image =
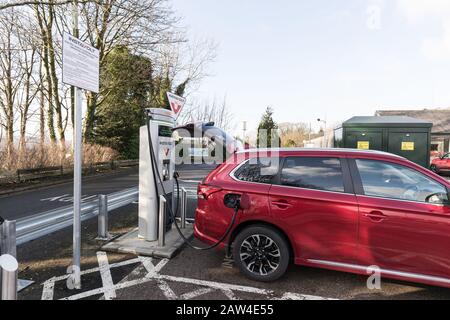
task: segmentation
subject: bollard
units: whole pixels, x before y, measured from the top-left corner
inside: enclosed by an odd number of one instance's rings
[[[5,220],[0,226],[0,255],[3,255],[8,254],[14,257],[17,257],[16,240],[16,221],[9,221]]]
[[[17,300],[17,293],[18,271],[18,263],[15,257],[11,255],[2,255],[0,258],[0,268],[2,271],[1,300]]]
[[[181,228],[184,229],[186,228],[186,224],[187,208],[187,190],[184,188],[182,188],[181,193]]]
[[[109,224],[108,223],[108,196],[104,195],[100,195],[99,198],[99,202],[98,206],[99,206],[98,227],[98,238],[96,239],[103,240],[109,240],[110,238],[108,231]]]
[[[159,214],[159,219],[158,224],[159,222],[158,233],[158,246],[160,247],[164,247],[165,245],[166,222],[166,201],[165,197],[161,195],[160,197]]]

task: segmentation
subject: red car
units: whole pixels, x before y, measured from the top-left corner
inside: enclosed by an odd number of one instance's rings
[[[440,157],[433,159],[430,169],[434,172],[439,174],[441,173],[450,171],[450,153],[448,153]]]
[[[247,204],[240,210],[230,235],[221,248],[226,248],[233,256],[235,263],[246,276],[256,281],[273,281],[284,275],[291,261],[298,265],[310,266],[367,275],[370,267],[377,266],[384,277],[441,286],[450,287],[450,225],[449,182],[434,173],[398,156],[375,151],[285,149],[281,150],[250,150],[234,155],[235,163],[225,163],[208,175],[198,189],[198,207],[196,211],[195,236],[204,243],[213,244],[223,237],[232,219],[234,211],[229,201],[240,195]]]

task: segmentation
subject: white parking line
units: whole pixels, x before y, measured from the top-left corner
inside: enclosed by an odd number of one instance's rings
[[[200,296],[205,295],[214,291],[212,288],[200,288],[200,289],[189,292],[179,296],[179,300],[190,300],[196,298]]]
[[[99,265],[99,269],[102,281],[104,292],[104,296],[105,300],[111,300],[116,298],[116,292],[114,288],[114,284],[112,278],[109,264],[107,256],[105,252],[98,252],[97,257]]]
[[[174,292],[170,287],[166,281],[162,280],[157,280],[157,284],[159,288],[163,293],[167,300],[177,300],[178,298],[176,294]]]
[[[44,285],[41,300],[47,301],[49,300],[53,300],[54,294],[54,289],[55,283],[54,278],[52,278],[44,283]]]
[[[194,279],[164,275],[155,275],[155,279],[163,279],[169,281],[178,282],[197,285],[207,287],[213,288],[219,290],[227,290],[238,291],[263,295],[270,295],[275,293],[270,290],[256,288],[244,286],[237,285],[227,284],[216,282]]]
[[[159,274],[169,261],[166,259],[162,260],[155,266],[152,258],[141,257],[127,261],[109,265],[106,253],[100,251],[97,255],[99,267],[82,272],[82,276],[94,272],[100,272],[102,280],[102,288],[95,289],[68,297],[63,298],[62,300],[77,300],[99,295],[104,295],[105,299],[115,299],[118,291],[124,289],[152,282],[154,282],[156,287],[160,290],[166,299],[173,300],[185,300],[194,299],[200,296],[215,292],[222,292],[229,300],[239,300],[238,294],[239,292],[255,294],[264,296],[263,299],[276,299],[276,293],[272,290],[251,287],[210,281],[165,275]],[[114,284],[111,276],[110,269],[133,264],[140,263],[137,267],[118,284]],[[67,279],[68,275],[51,278],[45,282],[42,295],[42,300],[53,300],[54,294],[55,282]],[[314,296],[288,292],[283,292],[280,300],[334,300],[318,296]],[[179,296],[170,288],[171,283],[179,283],[188,284],[200,287]]]

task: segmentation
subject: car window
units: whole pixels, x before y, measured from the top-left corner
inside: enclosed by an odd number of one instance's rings
[[[339,192],[345,192],[343,175],[342,171],[341,162],[338,158],[323,158],[301,157],[291,157],[286,159],[281,174],[281,184],[287,186],[317,190]]]
[[[411,201],[437,203],[441,204],[448,201],[447,191],[444,186],[429,178],[419,172],[404,166],[380,161],[364,160],[357,160],[356,162],[361,177],[365,195]]]
[[[279,158],[254,158],[247,161],[235,171],[234,176],[237,179],[242,181],[259,183],[272,184],[274,180],[277,176],[279,171]]]

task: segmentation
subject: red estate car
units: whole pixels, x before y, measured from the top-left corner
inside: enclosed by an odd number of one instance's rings
[[[285,273],[291,260],[298,265],[323,268],[367,275],[369,267],[378,266],[384,277],[441,286],[450,287],[450,224],[449,183],[439,176],[401,157],[385,153],[372,151],[338,150],[281,149],[277,150],[250,150],[234,155],[235,163],[225,163],[208,175],[198,189],[198,208],[196,212],[195,236],[203,242],[213,244],[223,237],[232,219],[234,211],[229,201],[239,195],[248,204],[241,208],[225,247],[232,252],[235,263],[246,276],[256,281],[274,281]]]
[[[450,153],[448,153],[444,155],[436,158],[432,161],[431,167],[430,167],[432,171],[438,174],[450,171]]]

